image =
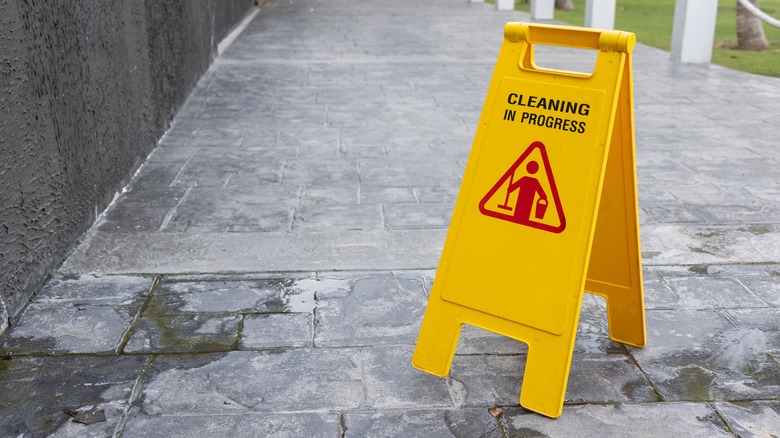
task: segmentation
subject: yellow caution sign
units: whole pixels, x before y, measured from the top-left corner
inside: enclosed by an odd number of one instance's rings
[[[613,340],[641,347],[646,342],[636,190],[631,53],[636,41],[633,33],[510,22],[504,28],[504,39],[480,120],[414,354],[414,367],[438,376],[448,375],[463,322],[525,342],[529,348],[520,400],[523,407],[553,418],[561,415],[583,292],[606,296],[610,336]],[[597,50],[596,69],[588,74],[540,68],[534,61],[535,43]]]

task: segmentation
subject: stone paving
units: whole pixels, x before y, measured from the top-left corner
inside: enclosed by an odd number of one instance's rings
[[[527,351],[523,343],[465,326],[449,377],[439,379],[411,368],[411,356],[475,128],[507,21],[527,21],[527,15],[463,1],[293,1],[270,1],[205,74],[155,151],[129,185],[0,340],[0,436],[66,436],[469,437],[680,436],[767,437],[780,435],[780,151],[776,133],[780,103],[780,81],[721,68],[670,63],[668,53],[639,45],[634,53],[637,160],[648,335],[646,348],[627,347],[609,340],[603,299],[585,295],[563,415],[555,421],[527,411],[517,405]],[[587,70],[587,56],[567,49],[549,59],[558,66]],[[101,408],[107,420],[88,425],[73,422],[63,409],[87,410]],[[495,405],[504,411],[495,417],[487,410]]]

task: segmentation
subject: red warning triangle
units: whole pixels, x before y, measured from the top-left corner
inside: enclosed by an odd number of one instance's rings
[[[567,227],[564,214],[545,147],[543,143],[536,141],[529,146],[480,201],[479,208],[481,213],[487,216],[555,233],[560,233]]]

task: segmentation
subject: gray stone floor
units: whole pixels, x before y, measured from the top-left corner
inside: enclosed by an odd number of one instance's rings
[[[526,350],[524,344],[470,327],[464,329],[450,376],[438,379],[411,368],[411,355],[506,20],[526,21],[524,14],[497,12],[490,5],[443,1],[270,1],[201,80],[147,164],[0,340],[0,436],[148,436],[409,437],[780,436],[780,150],[777,133],[780,110],[780,82],[719,67],[671,64],[668,53],[639,45],[634,53],[637,161],[648,334],[644,350],[609,341],[604,302],[585,295],[563,416],[553,421],[518,407]],[[62,409],[89,409],[104,409],[106,421],[87,425],[72,422]],[[584,54],[566,50],[548,61],[567,68],[587,69]],[[504,409],[496,418],[487,411],[494,405]]]

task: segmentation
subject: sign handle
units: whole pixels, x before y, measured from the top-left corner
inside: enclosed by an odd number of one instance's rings
[[[504,30],[504,37],[511,42],[519,42],[523,41],[529,44],[544,44],[574,48],[627,53],[631,53],[636,43],[635,33],[621,31],[571,27],[567,28],[556,26],[537,24],[529,25],[528,23],[515,22],[506,24]]]

